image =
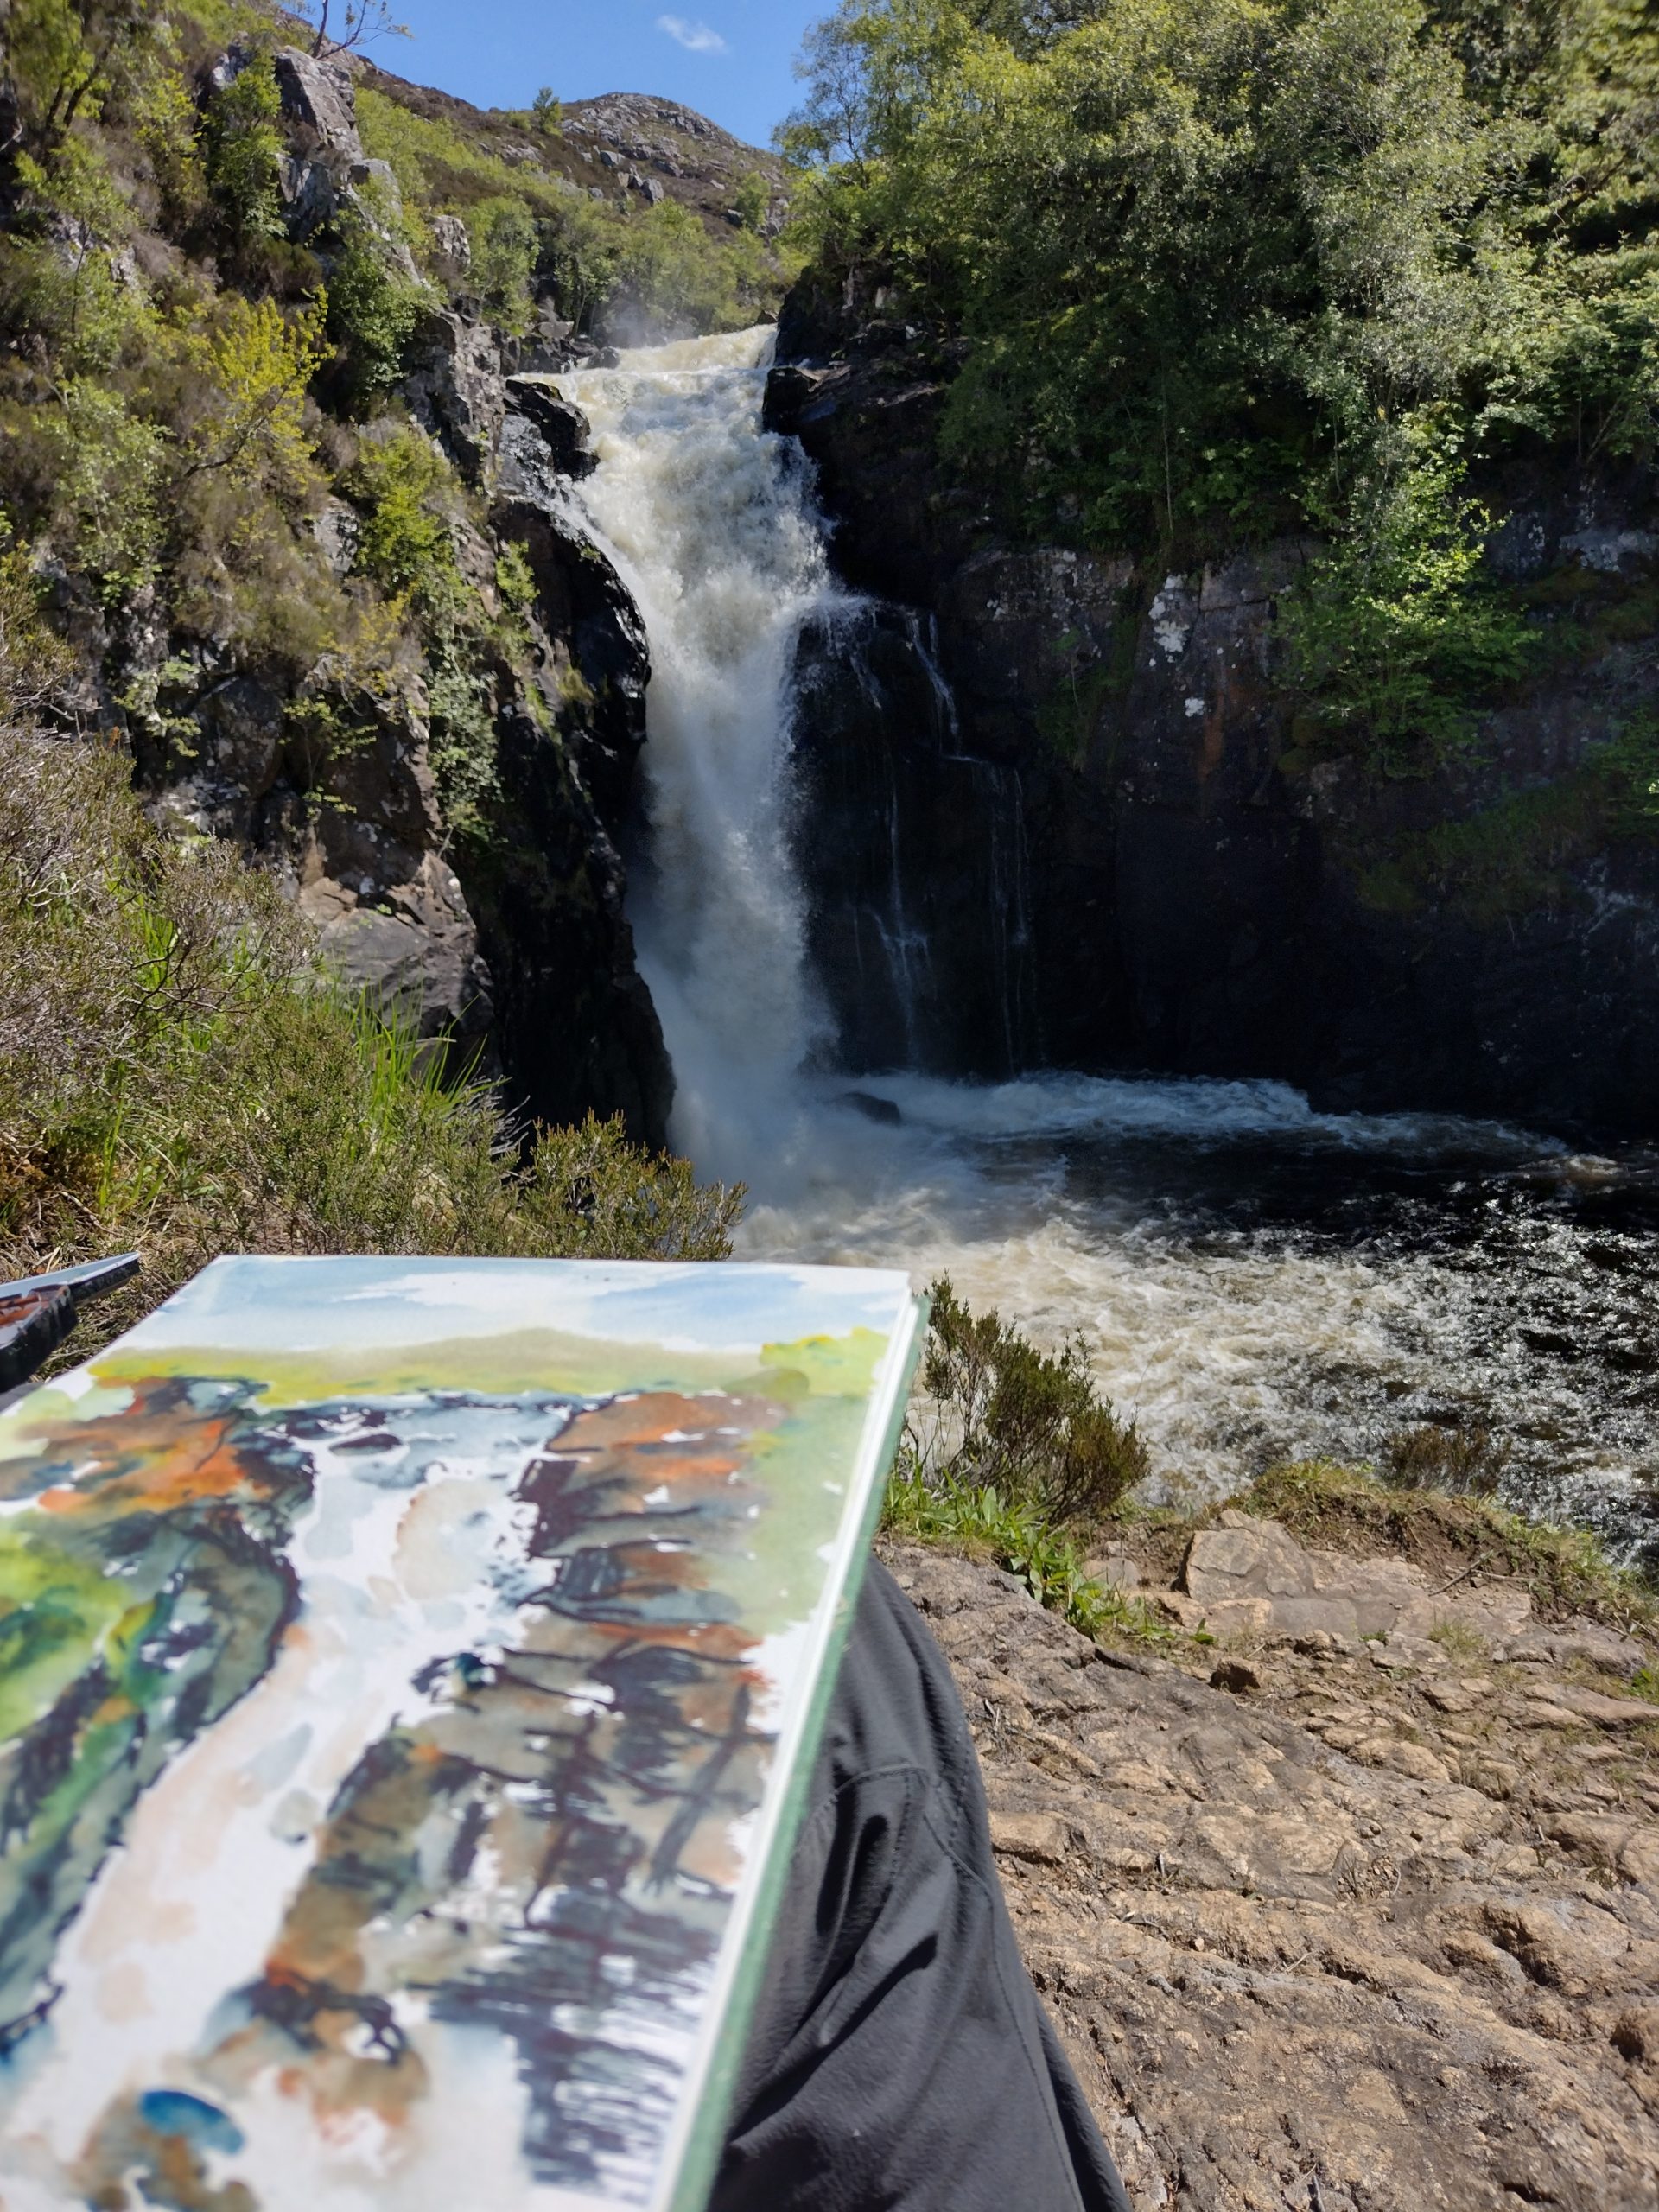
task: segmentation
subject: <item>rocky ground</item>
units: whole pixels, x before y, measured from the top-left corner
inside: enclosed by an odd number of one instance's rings
[[[1382,1554],[1367,1560],[1307,1550],[1277,1525],[1231,1511],[1191,1541],[1167,1596],[1150,1595],[1171,1632],[1103,1649],[1039,1608],[1014,1578],[988,1567],[899,1545],[888,1559],[950,1658],[979,1741],[1003,1880],[1026,1955],[1121,2164],[1136,2212],[1472,2212],[1546,2205],[1573,2212],[1631,2212],[1659,2205],[1659,1710],[1640,1694],[1653,1654],[1638,1638],[1587,1620],[1537,1621],[1525,1589]],[[1114,1579],[1170,1582],[1155,1555],[1118,1550]]]

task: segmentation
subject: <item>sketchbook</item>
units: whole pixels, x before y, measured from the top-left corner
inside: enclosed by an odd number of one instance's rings
[[[220,1260],[109,1351],[0,1409],[0,2196],[5,2212],[159,2204],[184,2212],[702,2212],[727,2123],[730,2083],[917,1353],[922,1310],[902,1274],[842,1268],[358,1259]]]

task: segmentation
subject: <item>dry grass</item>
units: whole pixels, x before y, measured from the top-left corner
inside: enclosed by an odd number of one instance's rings
[[[145,1274],[101,1320],[123,1324],[219,1252],[417,1252],[708,1258],[724,1257],[742,1194],[696,1185],[688,1166],[630,1147],[618,1123],[544,1134],[521,1147],[481,1086],[446,1084],[414,1040],[330,988],[309,965],[304,931],[268,880],[213,840],[181,843],[152,827],[131,793],[124,754],[9,727],[0,734],[0,1274],[22,1274],[131,1246],[144,1253]]]

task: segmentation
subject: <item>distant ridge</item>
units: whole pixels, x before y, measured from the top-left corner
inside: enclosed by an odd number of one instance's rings
[[[524,111],[480,109],[453,95],[404,79],[360,57],[351,63],[360,81],[417,114],[445,122],[495,156],[566,179],[583,189],[626,207],[675,200],[699,214],[712,232],[727,229],[734,190],[743,177],[758,171],[773,186],[776,220],[787,203],[787,172],[778,156],[745,143],[710,119],[676,100],[643,93],[614,92],[566,104],[562,131],[548,134],[535,129]]]

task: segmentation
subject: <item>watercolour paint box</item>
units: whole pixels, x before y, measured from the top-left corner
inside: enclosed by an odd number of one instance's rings
[[[702,2212],[772,1912],[917,1357],[923,1310],[902,1274],[846,1268],[423,1260],[232,1259],[219,1262],[95,1360],[0,1408],[0,2199],[5,2212],[166,2205],[181,2212]]]

